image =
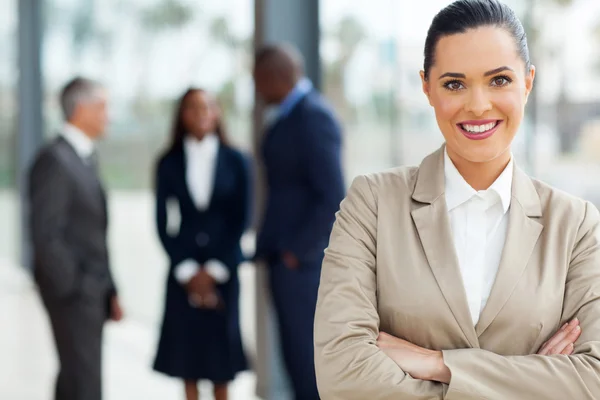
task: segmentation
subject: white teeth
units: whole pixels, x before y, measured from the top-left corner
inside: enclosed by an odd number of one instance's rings
[[[473,125],[463,124],[462,126],[466,131],[476,133],[481,133],[486,132],[492,129],[496,126],[497,122],[493,122],[488,124],[482,125]]]

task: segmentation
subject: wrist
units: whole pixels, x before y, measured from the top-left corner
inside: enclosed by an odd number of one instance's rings
[[[433,373],[430,380],[435,381],[442,383],[449,384],[451,379],[451,374],[449,369],[446,365],[443,358],[443,353],[440,351],[432,351],[432,356],[434,363]]]

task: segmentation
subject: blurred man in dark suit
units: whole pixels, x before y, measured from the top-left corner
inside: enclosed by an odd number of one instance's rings
[[[56,400],[101,400],[101,354],[103,325],[108,317],[117,321],[123,318],[109,264],[107,241],[107,213],[105,193],[98,176],[94,141],[103,135],[107,122],[106,92],[100,85],[87,79],[77,78],[66,85],[61,94],[60,102],[67,122],[58,137],[39,152],[30,174],[29,190],[30,202],[30,228],[33,244],[35,276],[43,302],[49,314],[60,363],[55,395]]]
[[[296,400],[314,400],[319,398],[315,377],[313,353],[313,323],[320,277],[321,264],[336,212],[345,193],[341,161],[342,140],[341,129],[330,107],[304,75],[302,58],[297,50],[287,45],[271,45],[258,50],[255,59],[254,79],[257,92],[268,107],[266,131],[262,147],[262,154],[267,177],[268,191],[263,223],[258,236],[256,257],[265,260],[269,268],[271,293],[278,319],[284,361],[293,386]]]

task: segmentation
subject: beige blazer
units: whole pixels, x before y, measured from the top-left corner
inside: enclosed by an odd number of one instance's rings
[[[452,238],[444,192],[443,148],[426,158],[418,168],[401,168],[356,178],[338,212],[323,264],[315,322],[315,358],[318,387],[323,400],[495,399],[568,400],[600,399],[600,216],[593,205],[559,191],[531,178],[515,166],[507,238],[498,273],[489,299],[476,326],[472,323]],[[375,345],[380,330],[429,349],[443,350],[444,359],[452,374],[450,385],[414,379],[405,373]],[[564,323],[576,316],[581,320],[582,333],[572,356],[540,356],[535,354],[543,343]]]

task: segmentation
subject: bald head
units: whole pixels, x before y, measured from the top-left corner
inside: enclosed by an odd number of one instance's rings
[[[304,61],[302,56],[298,50],[292,46],[287,44],[277,44],[275,45],[268,45],[261,48],[256,52],[254,74],[256,90],[267,103],[280,103],[294,87],[298,81],[304,74]]]
[[[263,70],[274,77],[278,77],[289,80],[295,84],[298,79],[304,74],[304,62],[302,56],[298,50],[291,45],[283,44],[278,45],[267,45],[258,50],[255,57],[255,68]]]

